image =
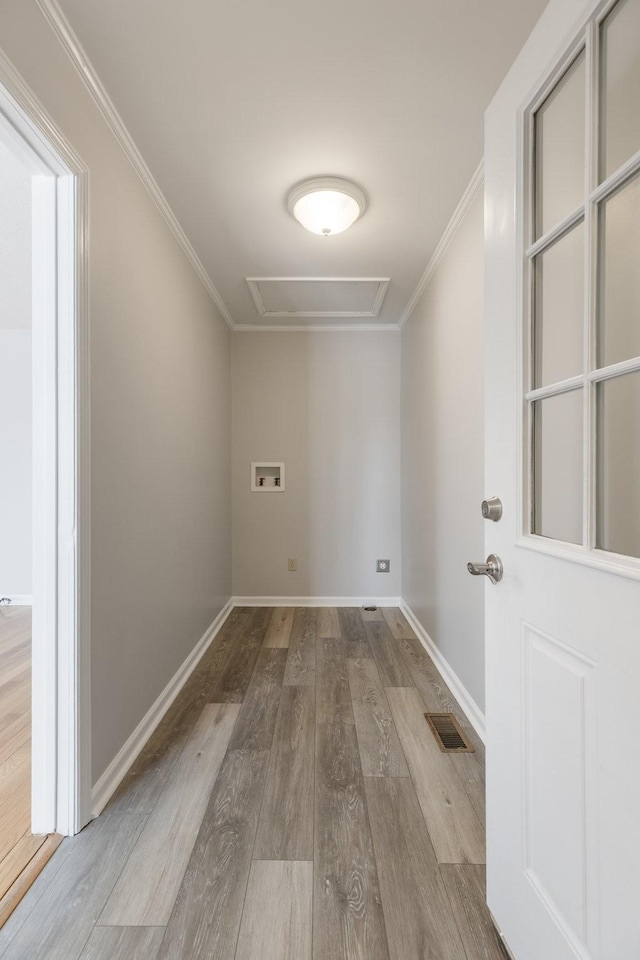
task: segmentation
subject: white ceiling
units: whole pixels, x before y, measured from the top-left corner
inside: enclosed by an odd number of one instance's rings
[[[60,0],[60,5],[170,205],[237,325],[398,323],[453,212],[482,155],[483,112],[544,7],[547,0],[299,0],[134,0]],[[392,279],[377,318],[259,318],[247,277],[388,277]],[[344,234],[326,238],[308,233],[286,212],[286,195],[293,184],[306,177],[334,174],[356,180],[369,195],[366,215]]]

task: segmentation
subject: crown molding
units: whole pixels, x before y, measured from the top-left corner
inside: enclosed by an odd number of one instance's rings
[[[6,138],[12,142],[12,151],[23,158],[28,166],[33,160],[34,153],[42,164],[41,172],[50,173],[53,168],[63,175],[69,170],[79,176],[87,177],[88,169],[79,155],[58,129],[49,114],[4,52],[0,49],[0,81],[9,94],[9,100],[4,98],[2,114],[0,114],[0,125]],[[67,166],[68,170],[60,167],[60,161]],[[28,138],[29,146],[24,146]]]
[[[477,194],[484,182],[484,161],[482,160],[462,196],[411,298],[400,319],[399,327],[403,327],[412,314],[456,233]]]
[[[234,330],[235,324],[228,309],[147,165],[65,15],[56,0],[36,0],[37,5],[47,20],[89,91],[120,145],[148,192],[220,313],[229,327]]]

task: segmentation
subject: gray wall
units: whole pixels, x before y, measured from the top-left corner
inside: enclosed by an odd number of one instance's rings
[[[233,335],[233,594],[239,596],[324,596],[373,597],[400,596],[400,332],[322,332],[260,333],[238,332]],[[278,493],[250,492],[250,463],[261,460],[286,462],[286,489]],[[390,574],[375,573],[376,558],[391,558]],[[287,572],[287,558],[298,558],[298,573]]]
[[[92,647],[93,777],[96,781],[230,596],[230,335],[207,294],[33,0],[5,0],[0,11],[1,45],[90,169],[90,262],[92,489]]]
[[[30,595],[32,590],[31,540],[32,536],[32,507],[31,348],[31,176],[28,169],[0,142],[0,595]]]
[[[480,190],[454,236],[414,312],[404,328],[402,344],[402,499],[403,597],[482,710],[484,706],[484,579],[472,579],[466,571],[466,561],[484,559],[484,529],[479,507],[484,496],[483,481],[483,198]]]

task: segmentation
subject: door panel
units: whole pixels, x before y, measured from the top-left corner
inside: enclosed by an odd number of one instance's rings
[[[588,933],[585,897],[588,855],[585,811],[593,805],[594,797],[586,792],[593,789],[593,777],[587,777],[587,763],[592,762],[594,744],[590,740],[595,709],[593,663],[568,646],[528,624],[523,624],[524,703],[525,831],[527,874],[538,896],[568,929],[568,934],[584,942]]]
[[[502,557],[505,578],[495,587],[486,582],[486,668],[488,903],[516,960],[637,960],[640,955],[640,771],[634,739],[640,722],[640,566],[629,541],[620,540],[620,530],[631,529],[640,477],[636,460],[638,429],[635,380],[640,380],[640,358],[628,324],[637,324],[637,314],[624,308],[622,294],[615,294],[615,309],[605,306],[596,281],[605,262],[610,278],[621,274],[631,240],[617,240],[618,257],[602,233],[602,211],[634,181],[634,118],[605,183],[600,183],[599,148],[611,119],[598,110],[597,76],[613,77],[613,55],[608,50],[606,67],[598,61],[598,38],[608,33],[601,23],[613,7],[582,0],[552,0],[487,112],[485,142],[486,319],[485,492],[502,498],[503,519],[486,525],[486,552]],[[584,188],[574,210],[569,201],[541,219],[525,174],[529,113],[535,95],[544,106],[555,84],[578,62],[584,62],[584,130],[592,137],[583,157]],[[558,364],[549,376],[536,378],[536,301],[532,294],[536,259],[580,225],[584,233],[583,355],[580,367]],[[598,365],[596,330],[623,313],[624,367]],[[578,339],[574,330],[557,331],[551,366],[558,361],[563,337]],[[553,415],[552,405],[570,401],[575,403],[574,417]],[[612,514],[622,517],[614,539],[606,541],[600,516],[608,516],[608,536],[613,537]],[[636,102],[615,76],[617,102]],[[536,521],[553,518],[545,535],[536,535]],[[536,422],[535,408],[543,409],[541,437]],[[568,296],[573,274],[557,295]],[[637,11],[640,0],[620,0]],[[527,203],[532,205],[533,223],[527,224]],[[626,64],[630,85],[636,73]],[[568,188],[574,204],[578,186]],[[567,514],[575,511],[567,532]]]

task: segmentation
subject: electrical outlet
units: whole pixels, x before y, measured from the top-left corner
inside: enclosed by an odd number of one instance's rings
[[[288,561],[288,571],[291,572],[296,572],[297,570],[297,559],[295,558],[289,558]]]
[[[390,569],[390,559],[378,559],[376,562],[376,572],[381,573],[388,573]]]

